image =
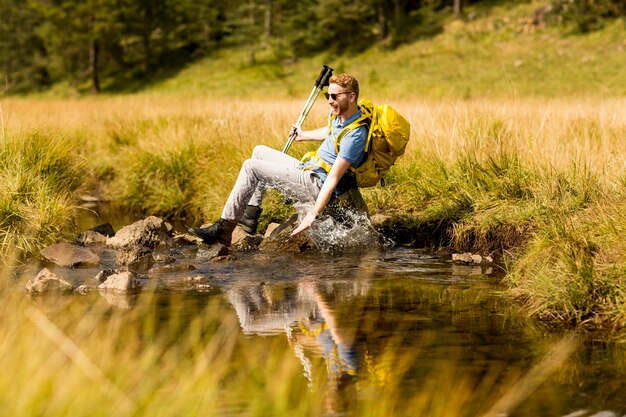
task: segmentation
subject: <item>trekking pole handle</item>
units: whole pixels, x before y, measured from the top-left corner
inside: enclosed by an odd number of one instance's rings
[[[333,68],[330,67],[326,65],[322,65],[326,71],[323,77],[322,78],[321,83],[319,86],[320,89],[329,86],[329,81],[332,76],[333,72]]]
[[[319,74],[317,79],[315,83],[315,87],[322,88],[326,86],[328,86],[328,81],[330,77],[331,76],[332,76],[333,69],[327,65],[323,65],[323,67]]]

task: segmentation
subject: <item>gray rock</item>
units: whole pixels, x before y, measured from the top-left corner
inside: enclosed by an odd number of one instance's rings
[[[90,229],[87,230],[89,231],[93,231],[97,233],[101,234],[107,237],[111,237],[115,235],[115,231],[113,227],[109,223],[105,223],[94,227]]]
[[[459,253],[452,254],[452,262],[462,264],[485,265],[489,265],[493,263],[492,257],[488,256],[482,256],[478,254],[474,254],[467,252],[466,253],[458,254]]]
[[[389,216],[381,214],[378,214],[371,216],[371,222],[373,227],[378,227],[383,226],[391,222],[392,218]]]
[[[41,256],[48,261],[63,267],[71,267],[96,265],[100,263],[100,258],[89,249],[68,243],[57,243],[44,248],[41,252]]]
[[[250,237],[251,235],[246,232],[238,225],[237,225],[233,231],[232,235],[231,244],[233,246],[237,246],[242,242]]]
[[[116,235],[108,239],[106,244],[116,249],[131,249],[138,246],[143,246],[153,249],[159,246],[168,246],[172,244],[173,240],[173,227],[162,219],[153,216],[147,218],[136,222],[119,230]]]
[[[294,214],[285,222],[278,227],[274,229],[272,233],[262,241],[258,248],[262,251],[271,252],[296,253],[301,253],[314,246],[307,234],[308,233],[301,233],[296,236],[291,236],[291,232],[296,228],[298,218],[297,214]]]
[[[98,289],[106,292],[119,293],[125,293],[139,291],[141,288],[141,282],[136,273],[129,271],[111,275],[102,283],[98,287]]]
[[[194,235],[188,233],[185,233],[181,234],[175,234],[173,238],[174,242],[174,244],[185,245],[192,244],[199,245],[203,243],[202,239]]]
[[[272,236],[271,235],[275,229],[276,229],[281,225],[278,223],[272,223],[268,225],[264,236],[266,238],[270,236]]]
[[[196,255],[196,259],[209,260],[219,256],[224,256],[228,255],[229,251],[228,247],[225,246],[220,243],[216,243],[211,245],[205,245],[206,247],[199,249]]]
[[[472,262],[475,264],[480,264],[483,262],[483,258],[481,255],[477,254],[472,254],[471,257]]]
[[[470,253],[464,253],[460,254],[456,253],[452,255],[452,261],[456,263],[470,264],[473,263],[472,254]]]
[[[107,240],[107,236],[99,233],[92,230],[88,230],[78,235],[76,239],[76,243],[82,245],[105,244]]]
[[[39,272],[37,276],[26,283],[26,289],[30,294],[37,295],[42,295],[51,293],[64,294],[71,293],[74,289],[72,285],[46,268],[44,268]]]
[[[176,258],[170,255],[166,254],[155,254],[154,257],[155,262],[165,264],[169,264],[174,263],[176,262]]]
[[[94,279],[99,283],[105,282],[107,278],[112,275],[117,273],[119,272],[113,269],[105,269],[97,274]]]
[[[116,264],[122,269],[138,273],[145,272],[149,270],[154,264],[153,250],[143,246],[137,246],[130,249],[122,249],[117,252],[116,257]]]
[[[234,244],[231,245],[240,251],[250,251],[257,250],[259,246],[262,242],[264,238],[260,234],[252,235],[248,235],[244,237],[238,241]]]

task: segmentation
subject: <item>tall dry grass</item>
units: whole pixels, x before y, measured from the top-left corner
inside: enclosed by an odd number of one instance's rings
[[[569,99],[557,100],[542,99],[447,101],[416,100],[391,102],[412,123],[412,137],[406,152],[387,178],[387,185],[362,191],[372,213],[396,215],[418,228],[437,231],[431,242],[413,242],[419,244],[443,243],[461,250],[471,249],[509,254],[515,258],[543,251],[533,250],[531,236],[553,236],[549,231],[605,220],[602,235],[620,249],[619,239],[612,238],[622,226],[622,219],[611,214],[626,194],[626,116],[624,99]],[[176,218],[189,217],[198,222],[218,217],[241,164],[257,143],[281,149],[303,103],[294,100],[214,99],[146,94],[142,95],[75,99],[6,99],[2,101],[4,146],[9,138],[33,138],[41,131],[48,137],[61,138],[73,148],[79,147],[87,170],[79,181],[130,210]],[[604,275],[608,265],[623,265],[614,248],[605,248],[601,266],[591,268],[592,281]],[[327,108],[319,99],[304,127],[325,125]],[[266,202],[264,219],[285,216],[280,197]],[[526,266],[522,275],[511,284],[523,289],[536,273]],[[550,246],[555,259],[569,250],[565,243]],[[299,157],[312,145],[296,144],[289,153]],[[538,300],[553,296],[529,289],[524,296]],[[554,274],[554,281],[544,288],[564,285],[562,274]],[[8,174],[21,170],[7,165],[2,174],[9,185]],[[557,306],[565,304],[541,302],[540,306]],[[598,260],[597,251],[591,251],[593,263]],[[542,263],[540,258],[519,265]],[[43,200],[53,201],[57,197],[43,196]],[[577,322],[584,315],[572,315]],[[611,299],[617,305],[620,298]]]

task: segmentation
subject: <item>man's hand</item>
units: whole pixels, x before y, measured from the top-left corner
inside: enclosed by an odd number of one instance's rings
[[[295,140],[298,141],[302,140],[302,129],[299,127],[295,125],[292,125],[292,127],[290,131],[290,136],[295,135]]]
[[[312,224],[315,220],[317,216],[315,212],[309,212],[300,223],[296,229],[292,232],[291,236],[295,236],[306,230],[310,228]]]
[[[325,139],[329,127],[322,127],[312,130],[304,130],[300,127],[292,125],[290,132],[290,136],[296,134],[295,141],[304,141],[315,140],[320,141]]]

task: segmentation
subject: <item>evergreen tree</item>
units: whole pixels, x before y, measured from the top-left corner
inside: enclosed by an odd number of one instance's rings
[[[46,53],[43,43],[36,33],[36,29],[43,23],[42,17],[31,8],[20,0],[1,0],[0,5],[0,94],[6,94],[10,91],[20,91],[36,89],[42,86],[47,86],[51,81],[47,66]]]

